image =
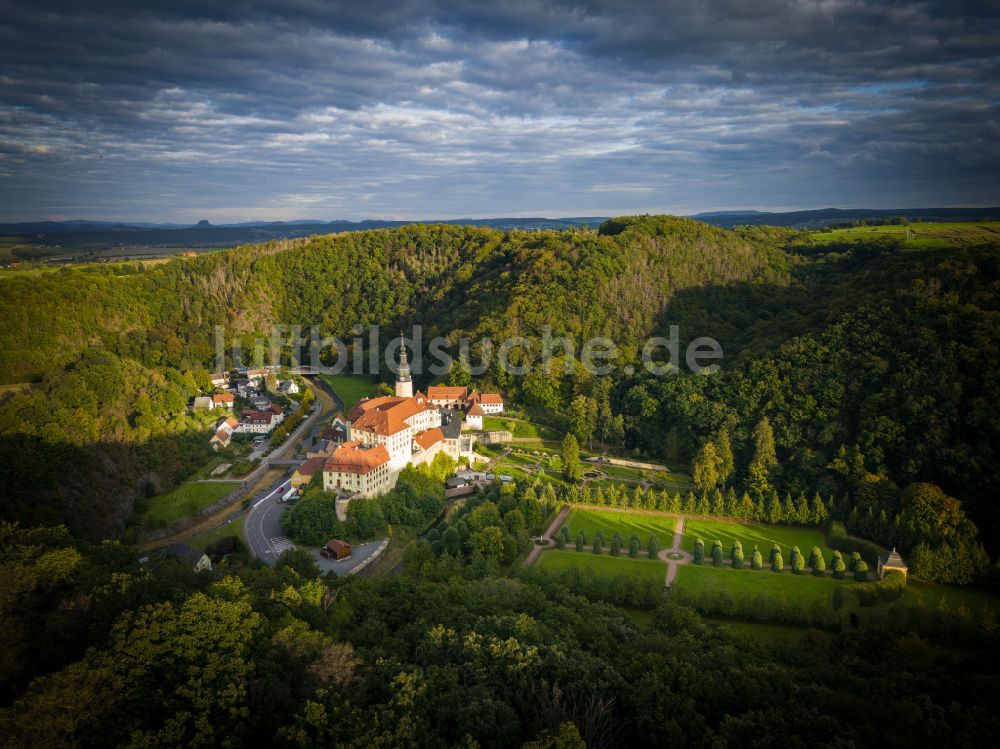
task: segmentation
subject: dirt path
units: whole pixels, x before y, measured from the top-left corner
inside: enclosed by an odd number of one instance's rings
[[[681,549],[685,520],[685,516],[677,516],[678,520],[675,529],[671,548],[659,551],[658,557],[667,564],[667,569],[665,579],[665,586],[670,587],[676,578],[677,570],[680,565],[690,563],[693,559],[693,555]],[[681,555],[680,558],[672,559],[671,555]]]
[[[567,504],[561,510],[553,520],[541,538],[548,540],[550,545],[554,539],[554,535],[562,525],[572,510],[572,506]],[[549,546],[544,546],[534,545],[524,562],[524,566],[531,566],[536,563],[541,554]]]

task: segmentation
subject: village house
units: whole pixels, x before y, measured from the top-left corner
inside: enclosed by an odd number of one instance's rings
[[[285,395],[291,395],[298,394],[300,391],[299,385],[292,380],[284,380],[279,383],[278,392]]]
[[[210,381],[213,387],[224,389],[229,386],[229,377],[228,373],[214,373],[210,375]]]
[[[194,398],[192,408],[192,410],[210,410],[214,408],[213,402],[211,396],[199,396]]]
[[[283,421],[283,415],[279,408],[276,413],[273,409],[265,411],[249,411],[245,412],[239,426],[235,431],[239,433],[262,434],[268,434]]]
[[[213,407],[217,408],[221,407],[230,409],[234,408],[235,402],[235,398],[233,394],[229,393],[224,393],[220,394],[213,394],[212,399]]]
[[[338,415],[323,432],[321,436],[323,440],[329,441],[336,445],[341,444],[350,438],[350,429],[349,422]]]
[[[430,403],[438,407],[459,410],[469,409],[474,405],[478,405],[484,414],[492,414],[501,413],[504,408],[504,402],[499,393],[479,393],[474,389],[470,391],[467,387],[449,386],[429,386],[427,390],[427,398]]]
[[[295,489],[301,489],[310,483],[315,475],[323,471],[325,461],[325,457],[314,457],[307,460],[297,467],[290,478],[290,486]]]
[[[466,428],[470,430],[479,431],[483,429],[483,410],[478,403],[474,403],[466,412],[465,416]]]
[[[239,422],[231,416],[219,421],[216,425],[216,433],[210,440],[210,444],[214,450],[218,450],[222,448],[228,447],[231,442],[232,435],[239,425]]]

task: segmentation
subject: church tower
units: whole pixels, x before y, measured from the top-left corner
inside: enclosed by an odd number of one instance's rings
[[[413,392],[410,368],[408,362],[405,346],[403,342],[403,335],[401,331],[400,338],[400,356],[398,370],[395,385],[395,393],[397,397],[403,397],[408,398],[413,396]]]

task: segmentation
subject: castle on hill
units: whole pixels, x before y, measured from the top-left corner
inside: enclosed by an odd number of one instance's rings
[[[333,450],[323,465],[323,490],[338,493],[337,512],[342,521],[346,518],[346,509],[351,499],[361,496],[375,496],[393,488],[400,472],[408,465],[419,465],[432,462],[437,454],[442,452],[457,460],[471,457],[476,436],[462,433],[461,411],[466,411],[468,428],[482,429],[482,418],[484,413],[500,413],[503,409],[503,399],[498,393],[481,393],[465,388],[430,386],[427,394],[413,392],[412,378],[405,347],[401,346],[394,395],[363,399],[348,413],[348,438]]]

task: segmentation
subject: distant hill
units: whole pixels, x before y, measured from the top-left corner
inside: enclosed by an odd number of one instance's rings
[[[584,216],[555,218],[537,217],[466,218],[442,220],[398,221],[366,219],[361,221],[335,220],[328,222],[308,220],[246,222],[214,225],[203,219],[194,225],[136,223],[77,220],[54,222],[27,222],[0,224],[0,236],[13,236],[33,250],[14,252],[24,258],[57,254],[96,255],[108,257],[142,255],[168,255],[180,249],[214,249],[281,239],[307,237],[313,235],[391,228],[417,224],[435,224],[484,227],[503,231],[518,230],[560,230],[583,227],[598,227],[606,217]],[[768,225],[801,228],[817,227],[862,219],[882,219],[904,216],[913,221],[960,221],[1000,219],[1000,208],[824,209],[787,212],[763,212],[751,209],[699,213],[693,217],[706,223],[725,228],[748,225]]]
[[[744,225],[766,225],[802,228],[818,227],[861,219],[885,219],[902,216],[912,221],[923,221],[927,222],[991,220],[1000,219],[1000,207],[982,208],[938,208],[860,209],[845,209],[831,208],[786,212],[762,212],[754,210],[701,213],[693,217],[711,224],[727,228]]]

